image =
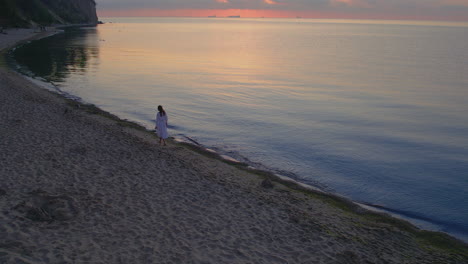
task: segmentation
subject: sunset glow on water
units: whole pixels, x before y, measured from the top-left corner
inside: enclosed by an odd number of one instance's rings
[[[61,90],[113,113],[153,129],[156,105],[162,104],[168,112],[171,136],[199,144],[259,168],[266,169],[344,196],[359,202],[374,204],[424,227],[448,232],[464,239],[468,238],[468,209],[466,205],[468,184],[468,89],[468,28],[467,23],[343,20],[194,18],[107,18],[104,25],[59,35],[17,50],[16,59],[38,75],[50,80]]]

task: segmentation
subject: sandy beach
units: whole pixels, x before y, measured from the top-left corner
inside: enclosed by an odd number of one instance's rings
[[[213,156],[169,140],[167,146],[160,146],[154,134],[93,107],[68,100],[41,88],[19,74],[2,65],[0,73],[0,263],[291,263],[468,263],[468,245],[444,234],[420,230],[408,223],[385,215],[369,212],[346,200],[289,184],[265,173],[252,171],[241,165],[232,165]],[[0,50],[8,49],[20,41],[50,33],[36,33],[30,29],[22,29],[0,34]]]

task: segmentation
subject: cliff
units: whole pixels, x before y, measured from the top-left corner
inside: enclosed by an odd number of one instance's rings
[[[97,24],[98,20],[96,12],[96,5],[95,0],[0,0],[0,27],[7,27],[11,26],[22,27],[42,25],[45,26],[55,24]]]

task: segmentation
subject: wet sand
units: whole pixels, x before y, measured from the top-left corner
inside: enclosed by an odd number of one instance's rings
[[[367,211],[346,200],[304,189],[297,185],[285,182],[265,173],[250,171],[241,165],[234,165],[170,140],[167,146],[160,146],[154,134],[93,107],[67,100],[40,87],[2,65],[0,72],[0,263],[307,263],[468,263],[468,246],[442,233],[422,231],[406,222],[387,216]],[[0,50],[10,47],[19,41],[39,36],[31,30],[26,29],[0,34]]]

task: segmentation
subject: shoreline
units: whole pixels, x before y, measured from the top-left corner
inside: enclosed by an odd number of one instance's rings
[[[356,263],[367,261],[375,263],[432,263],[431,260],[442,260],[448,263],[462,263],[468,260],[466,244],[443,233],[420,230],[408,222],[359,208],[354,202],[333,195],[314,192],[268,173],[223,161],[209,153],[170,141],[168,148],[158,147],[155,135],[133,123],[118,118],[95,107],[70,100],[36,86],[17,73],[7,69],[0,69],[0,91],[6,95],[4,107],[0,107],[0,120],[6,124],[0,131],[8,140],[0,140],[0,147],[8,149],[7,153],[0,156],[0,175],[7,175],[4,183],[0,183],[0,201],[3,211],[0,215],[0,231],[7,242],[0,241],[0,259],[7,262],[21,257],[40,262],[71,260],[80,262],[86,258],[97,261],[106,256],[114,260],[108,263],[117,263],[127,255],[137,263],[146,263],[142,256],[147,256],[151,263],[170,262],[175,255],[183,262],[190,261],[216,263],[244,263],[250,261],[257,263],[313,263],[305,260],[313,260],[317,263],[350,263],[345,259],[354,259]],[[59,244],[66,234],[74,238],[77,233],[81,234],[69,245]],[[126,252],[117,242],[130,246],[135,252]],[[52,256],[53,247],[58,245],[62,249],[57,256]],[[48,232],[50,226],[59,229],[62,235]],[[37,209],[45,210],[49,216],[41,216]],[[123,230],[130,236],[116,235]],[[99,245],[101,250],[92,249],[92,245]],[[113,250],[122,253],[112,257]],[[53,204],[61,204],[57,210]],[[100,236],[105,233],[109,239]],[[157,236],[162,229],[164,234]],[[76,253],[79,248],[83,254]]]
[[[318,190],[328,194],[343,197],[352,201],[365,209],[388,214],[399,219],[405,220],[422,229],[433,231],[445,230],[444,232],[468,243],[468,238],[464,233],[458,232],[450,224],[439,219],[439,221],[415,214],[410,211],[405,211],[397,210],[372,203],[372,201],[367,203],[363,200],[354,200],[349,197],[343,196],[339,193],[333,192],[316,182],[308,181],[310,182],[298,180],[300,177],[294,173],[284,170],[278,171],[262,165],[262,164],[251,162],[248,157],[242,157],[241,154],[239,160],[230,157],[229,154],[223,156],[223,153],[227,153],[222,149],[218,149],[216,154],[217,158],[221,158],[233,163],[239,162],[253,167],[253,169],[264,170],[271,173],[284,180],[289,180],[306,188],[310,188],[316,191]],[[21,73],[35,83],[53,92],[57,92],[67,98],[74,99],[84,104],[88,103],[81,98],[72,95],[60,89],[53,83],[39,77],[26,69],[22,69],[22,65],[12,64],[12,68]],[[189,137],[193,135],[179,135],[174,138],[175,141],[184,143],[193,144],[197,147],[204,148],[211,151],[209,146],[201,144]],[[147,123],[144,127],[149,130],[150,127]],[[139,124],[143,124],[136,121],[130,121]]]

